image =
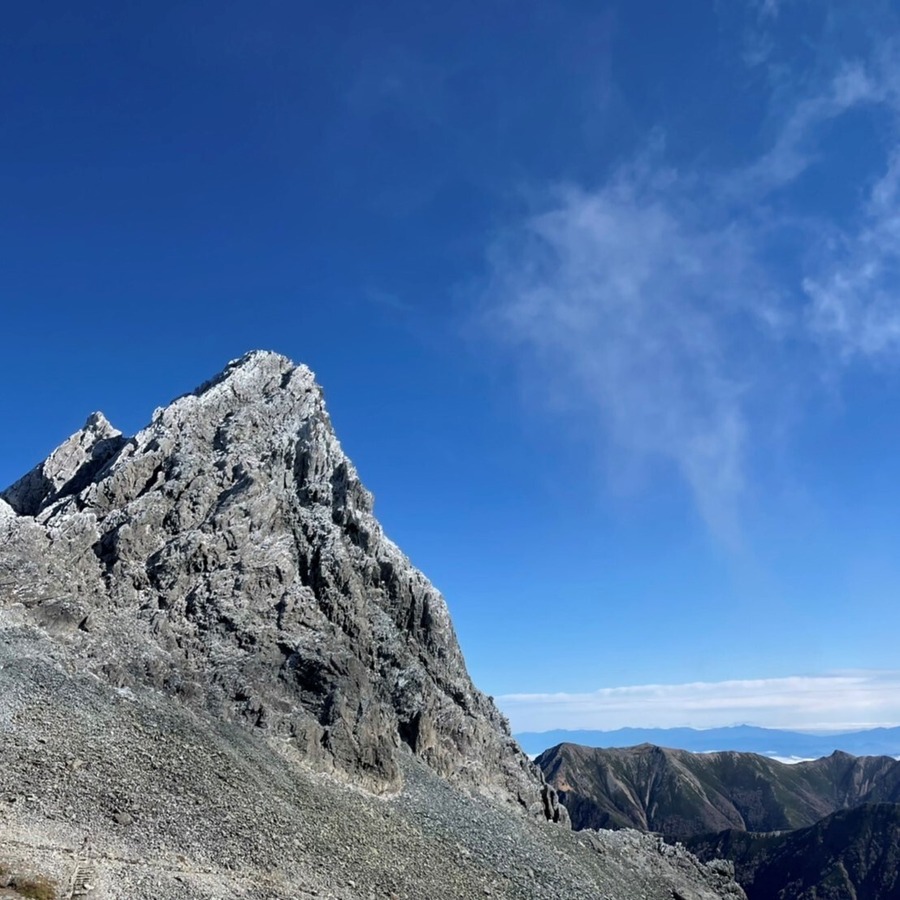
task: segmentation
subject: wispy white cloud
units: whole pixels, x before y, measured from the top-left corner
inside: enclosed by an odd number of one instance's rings
[[[777,19],[781,8],[784,4],[785,0],[754,0],[753,5],[757,8],[760,19]]]
[[[861,105],[883,102],[887,92],[887,83],[881,78],[872,76],[865,66],[858,62],[849,62],[841,65],[836,73],[820,92],[803,98],[796,102],[786,116],[771,147],[760,158],[744,169],[726,173],[720,183],[727,192],[734,191],[739,197],[751,203],[762,198],[771,191],[791,183],[818,159],[816,139],[820,126]]]
[[[514,731],[539,731],[557,728],[610,730],[622,727],[720,727],[741,724],[801,730],[849,730],[900,724],[900,671],[854,671],[826,675],[663,685],[659,684],[606,688],[587,693],[510,694],[496,698],[500,707],[510,718]]]
[[[751,0],[741,11],[745,24],[742,37],[743,45],[742,60],[750,68],[760,67],[769,63],[776,46],[772,31],[787,0]],[[718,6],[720,15],[725,11],[734,14],[734,3],[720,2]]]
[[[834,253],[796,261],[801,277],[789,282],[769,251],[798,221],[779,196],[817,162],[822,128],[852,110],[875,106],[899,127],[897,53],[886,43],[866,61],[838,61],[827,78],[785,107],[769,147],[744,166],[716,172],[669,167],[659,138],[594,190],[567,184],[547,192],[543,206],[499,237],[489,254],[491,278],[487,294],[492,332],[522,350],[531,385],[542,383],[548,396],[565,397],[571,410],[594,424],[604,455],[612,446],[621,458],[671,464],[690,487],[701,515],[718,536],[729,542],[739,534],[739,507],[747,476],[748,446],[766,438],[750,409],[778,402],[785,342],[836,349],[842,357],[900,352],[900,308],[892,292],[900,266],[900,214],[896,214],[900,166],[896,157],[874,189],[856,232],[837,235],[834,225],[806,216],[803,227],[821,243],[832,241]],[[789,375],[798,382],[816,382],[816,372],[793,366]]]
[[[779,319],[777,298],[754,257],[754,237],[738,223],[704,219],[690,188],[675,172],[658,167],[655,151],[619,172],[601,190],[589,192],[573,187],[559,189],[551,209],[531,217],[522,229],[494,248],[492,294],[497,324],[506,336],[529,350],[547,379],[572,396],[579,411],[595,417],[623,450],[670,460],[693,489],[702,513],[721,533],[733,529],[731,510],[742,485],[742,449],[746,427],[741,398],[749,374],[728,347],[732,328],[769,331]]]
[[[804,278],[803,287],[810,300],[809,323],[815,335],[845,362],[859,358],[872,359],[895,358],[900,351],[900,153],[895,153],[884,176],[874,186],[862,217],[862,224],[857,232],[835,234],[828,243],[819,271]]]

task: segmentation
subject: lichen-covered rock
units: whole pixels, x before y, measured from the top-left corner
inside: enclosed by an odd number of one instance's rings
[[[28,620],[58,636],[96,673],[122,688],[151,687],[180,697],[184,702],[291,740],[310,763],[376,791],[397,789],[401,782],[400,754],[413,753],[439,774],[476,791],[526,807],[536,816],[566,819],[553,794],[510,736],[504,717],[469,679],[443,598],[385,535],[373,515],[373,501],[334,435],[320,389],[309,370],[273,353],[254,352],[230,364],[218,377],[154,413],[151,424],[127,440],[98,413],[44,462],[3,493],[0,509],[0,576],[15,572],[15,590],[6,597],[22,603]]]

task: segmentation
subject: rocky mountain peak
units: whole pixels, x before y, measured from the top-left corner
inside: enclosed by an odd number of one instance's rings
[[[17,516],[0,514],[5,566],[31,575],[20,598],[29,620],[53,633],[93,671],[123,688],[164,690],[187,704],[254,727],[271,739],[284,741],[311,764],[374,790],[396,789],[402,779],[401,755],[412,754],[458,784],[553,819],[565,818],[553,792],[511,738],[504,717],[469,680],[444,599],[385,535],[373,514],[373,502],[335,436],[320,389],[309,369],[275,353],[253,352],[229,364],[219,375],[154,413],[150,425],[126,439],[98,413],[33,471],[0,495]]]
[[[88,418],[84,426],[61,445],[46,459],[9,488],[0,493],[0,497],[19,515],[36,515],[47,505],[60,497],[76,493],[89,483],[103,466],[120,448],[124,442],[121,433],[112,426],[101,412],[94,412]]]
[[[305,382],[308,387],[316,387],[315,376],[307,366],[295,363],[285,356],[271,351],[253,350],[232,361],[218,374],[191,392],[191,396],[201,396],[220,385],[227,383],[234,392],[244,392],[246,396],[268,393],[279,388],[285,388],[294,377]]]

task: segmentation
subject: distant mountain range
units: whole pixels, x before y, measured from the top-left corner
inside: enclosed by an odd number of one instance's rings
[[[627,728],[610,731],[586,730],[560,730],[516,733],[515,737],[526,752],[534,755],[562,743],[570,743],[599,748],[628,747],[646,743],[668,748],[686,750],[699,753],[730,750],[755,753],[770,757],[785,758],[813,759],[829,755],[837,750],[859,756],[900,756],[900,727],[871,729],[861,731],[824,735],[740,725],[731,727],[708,729],[678,728],[666,729],[647,729]]]
[[[817,760],[789,765],[755,754],[728,751],[700,754],[645,745],[624,749],[602,749],[564,743],[541,754],[536,762],[567,808],[575,828],[635,828],[677,839],[728,829],[769,832],[806,827],[835,812],[867,803],[900,801],[900,763],[890,757],[857,757],[839,752]]]
[[[750,900],[897,900],[900,896],[900,762],[888,756],[857,757],[838,751],[826,757],[790,765],[757,754],[729,751],[698,754],[645,744],[628,748],[594,748],[565,743],[543,752],[536,761],[565,804],[576,829],[630,828],[659,833],[669,842],[680,841],[702,860],[728,859],[735,865],[735,876]]]

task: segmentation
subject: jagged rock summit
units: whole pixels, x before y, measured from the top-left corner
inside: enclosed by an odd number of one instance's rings
[[[47,458],[2,494],[4,501],[19,515],[34,516],[57,498],[75,493],[88,485],[95,473],[126,443],[120,432],[113,428],[102,413],[95,412],[88,419],[82,429],[67,440]]]
[[[529,807],[536,814],[559,818],[554,796],[510,736],[504,718],[469,679],[443,598],[385,535],[373,515],[373,501],[337,441],[312,371],[272,352],[253,352],[229,364],[217,377],[155,412],[150,425],[128,440],[97,412],[46,460],[0,495],[23,521],[11,539],[19,553],[12,563],[33,575],[20,597],[36,622],[65,635],[102,675],[119,687],[149,686],[292,740],[308,760],[374,790],[396,789],[400,783],[399,753],[411,751],[440,774],[476,790]]]

